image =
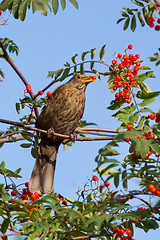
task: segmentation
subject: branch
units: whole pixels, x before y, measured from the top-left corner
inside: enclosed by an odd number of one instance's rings
[[[16,66],[11,58],[8,54],[5,48],[1,39],[0,40],[0,46],[3,52],[3,56],[5,59],[11,66],[21,79],[26,87],[27,83],[28,85],[28,83],[24,76],[23,75]],[[39,116],[38,109],[36,108],[34,108],[36,116],[38,117]],[[32,91],[30,93],[31,98],[34,99],[34,95]]]
[[[15,126],[22,127],[22,128],[34,131],[46,134],[48,134],[48,131],[41,129],[39,129],[35,127],[31,127],[27,125],[21,123],[8,120],[0,119],[0,122],[7,124],[13,125]],[[114,136],[109,135],[109,137],[98,137],[90,138],[78,137],[75,139],[73,140],[80,141],[96,141],[109,140],[113,140]],[[25,140],[24,139],[22,136],[18,136],[16,137],[10,137],[2,139],[0,139],[0,144],[9,142],[13,142],[21,140]],[[57,133],[52,131],[52,134],[55,136],[62,138],[63,138],[66,140],[62,143],[67,143],[65,142],[69,140],[71,141],[72,139],[70,135],[66,135]],[[102,131],[106,131],[107,130],[109,132],[116,132],[115,130],[103,129],[102,130]],[[101,131],[101,129],[96,128],[95,127],[96,131]],[[94,131],[94,128],[89,128],[87,128],[92,130],[90,131]],[[80,129],[82,130],[82,128],[80,128],[79,129],[79,133],[80,131]],[[83,134],[85,131],[81,131]]]
[[[160,7],[160,2],[158,0],[154,0],[157,6]]]

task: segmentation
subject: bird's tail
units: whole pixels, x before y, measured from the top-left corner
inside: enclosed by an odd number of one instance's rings
[[[47,141],[42,139],[42,140],[38,149],[38,154],[36,160],[31,176],[29,183],[29,191],[33,192],[37,192],[40,194],[48,194],[52,192],[53,192],[54,176],[58,148],[60,144],[56,143],[58,144],[53,145],[53,142]]]

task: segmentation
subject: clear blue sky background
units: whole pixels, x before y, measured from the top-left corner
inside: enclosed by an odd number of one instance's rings
[[[141,29],[139,22],[135,32],[133,33],[129,30],[123,32],[123,24],[116,25],[116,22],[121,16],[120,12],[123,7],[136,7],[127,0],[120,1],[92,0],[86,1],[79,1],[79,8],[77,11],[67,0],[67,6],[64,12],[60,8],[56,16],[49,13],[47,17],[42,16],[38,12],[33,15],[31,11],[27,14],[27,19],[23,22],[16,20],[10,16],[6,26],[1,26],[1,37],[7,37],[14,40],[18,45],[20,49],[20,53],[18,57],[13,56],[15,63],[31,85],[34,93],[40,90],[50,82],[47,76],[49,70],[57,70],[76,53],[80,54],[85,51],[95,48],[97,49],[97,56],[102,45],[106,44],[106,52],[104,58],[109,65],[113,58],[115,52],[120,52],[130,44],[134,46],[132,53],[134,54],[138,53],[144,61],[144,65],[148,65],[154,70],[157,78],[147,81],[153,91],[160,90],[160,83],[159,78],[160,70],[147,60],[147,57],[152,56],[158,49],[160,41],[160,32],[157,32],[147,26]],[[73,146],[72,151],[67,150],[63,152],[63,145],[59,148],[58,159],[55,177],[55,191],[69,197],[74,198],[78,187],[82,187],[82,183],[86,182],[86,178],[93,176],[93,170],[96,166],[94,159],[98,152],[98,149],[104,146],[106,142],[76,142]],[[90,84],[87,90],[87,99],[84,118],[88,122],[94,122],[98,124],[98,127],[115,129],[119,126],[119,122],[111,116],[112,112],[106,109],[113,97],[107,88],[107,77]],[[0,96],[1,118],[18,121],[26,112],[22,111],[20,115],[16,114],[15,105],[23,95],[25,87],[16,74],[7,63],[1,60],[1,67],[5,73],[5,77],[4,81],[0,83]],[[23,177],[22,181],[17,181],[17,183],[28,181],[35,161],[30,154],[30,150],[18,147],[23,142],[16,142],[18,143],[6,144],[1,149],[1,160],[6,161],[6,167],[15,170],[20,167],[22,168],[21,174]],[[136,229],[134,239],[139,240],[143,238],[146,240],[158,239],[159,230],[150,232],[146,234],[143,231]],[[158,111],[159,106],[158,101],[152,105],[153,110]],[[126,146],[122,146],[122,154],[127,154]],[[7,129],[6,125],[0,123],[0,129]],[[59,84],[56,84],[49,89],[52,90]],[[137,183],[133,179],[133,186]]]

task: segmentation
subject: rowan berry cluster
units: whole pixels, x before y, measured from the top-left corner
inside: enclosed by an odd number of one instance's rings
[[[160,112],[159,112],[155,114],[150,114],[149,117],[152,121],[153,120],[155,119],[155,122],[158,123],[160,122]]]
[[[39,200],[40,196],[41,197],[43,196],[37,193],[38,192],[33,193],[29,191],[28,186],[29,183],[27,182],[26,181],[25,186],[27,188],[23,188],[22,190],[22,194],[20,194],[20,196],[22,200],[27,200],[25,199],[30,200],[30,198],[32,202]],[[12,191],[11,194],[11,196],[17,196],[17,194],[19,195],[16,191]]]
[[[140,61],[136,61],[140,58],[139,54],[134,55],[132,54],[127,55],[126,50],[124,55],[123,55],[120,53],[118,54],[116,60],[112,60],[112,65],[117,68],[116,69],[119,73],[120,74],[116,75],[114,82],[113,80],[113,84],[114,84],[112,88],[114,91],[118,90],[117,94],[116,92],[115,95],[116,101],[120,101],[121,100],[129,104],[130,102],[131,104],[131,95],[132,89],[133,87],[137,87],[136,79],[137,73],[138,75],[139,68],[141,64]],[[134,47],[131,45],[132,44],[128,45],[128,49],[130,50]],[[121,63],[117,64],[117,60],[121,61],[119,62]]]
[[[155,30],[158,31],[160,30],[160,18],[157,19],[157,23],[159,24],[155,25],[155,22],[154,24],[155,20],[152,16],[148,18],[149,25],[152,29],[154,27]]]
[[[130,229],[126,229],[126,230],[122,228],[121,229],[117,228],[113,228],[113,233],[122,238],[119,239],[122,240],[134,240],[132,237],[131,233],[132,235],[132,233]],[[124,236],[125,232],[127,236]]]
[[[156,189],[156,187],[152,184],[150,184],[149,183],[148,188],[153,194],[158,196],[159,198],[160,196],[160,189]]]

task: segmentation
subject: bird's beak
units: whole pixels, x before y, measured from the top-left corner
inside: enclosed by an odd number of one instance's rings
[[[95,81],[96,81],[96,75],[93,75],[86,77],[81,80],[85,82],[85,83],[89,83]]]

